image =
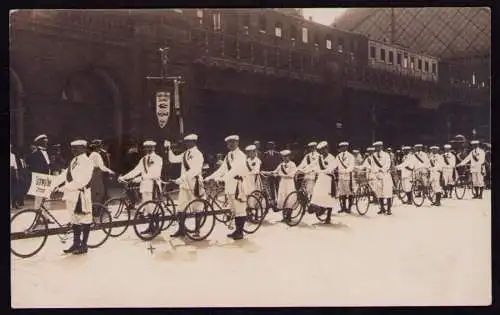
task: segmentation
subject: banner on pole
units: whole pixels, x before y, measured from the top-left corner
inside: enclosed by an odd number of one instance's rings
[[[160,91],[156,92],[156,112],[160,128],[164,128],[166,125],[168,121],[170,116],[171,100],[171,93],[169,92],[163,91]]]
[[[30,187],[27,193],[28,195],[40,197],[50,198],[50,195],[53,189],[53,182],[54,176],[46,174],[39,173],[33,172],[32,174]]]

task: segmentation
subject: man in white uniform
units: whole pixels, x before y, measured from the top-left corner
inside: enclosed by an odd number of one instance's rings
[[[451,151],[451,144],[445,144],[444,146],[443,163],[444,161],[442,173],[443,177],[444,193],[444,198],[452,198],[452,193],[453,187],[455,183],[456,177],[456,172],[455,168],[456,164],[456,157]]]
[[[68,168],[64,170],[58,176],[54,178],[55,192],[63,192],[62,199],[66,201],[66,205],[70,215],[74,237],[72,246],[64,251],[64,253],[83,254],[88,252],[87,243],[90,231],[90,225],[92,222],[92,207],[90,181],[93,173],[94,165],[88,157],[86,153],[88,143],[84,140],[76,140],[71,143],[71,147],[74,157],[70,162]]]
[[[470,170],[472,177],[472,182],[474,191],[473,194],[474,194],[473,199],[482,199],[482,197],[484,186],[484,178],[485,170],[484,166],[485,160],[485,154],[484,150],[479,147],[479,141],[473,140],[471,144],[473,148],[471,152],[467,155],[465,159],[456,166],[462,166],[466,164],[470,163]]]
[[[439,206],[442,204],[440,203],[441,199],[442,189],[440,180],[443,166],[444,162],[442,157],[439,153],[439,147],[435,146],[430,146],[431,153],[429,154],[430,172],[430,184],[432,189],[435,193],[436,198],[434,204],[435,206]]]
[[[339,142],[339,153],[336,158],[337,162],[339,179],[338,180],[338,194],[341,207],[338,213],[346,212],[347,213],[351,213],[351,209],[353,204],[354,197],[353,193],[352,180],[352,173],[354,169],[355,163],[354,156],[350,153],[347,150],[349,143],[347,142]],[[347,206],[347,200],[348,199],[349,203]]]
[[[202,153],[197,147],[198,136],[195,134],[189,134],[184,137],[184,142],[186,149],[182,154],[175,155],[170,148],[171,144],[167,139],[164,143],[164,146],[168,152],[168,159],[170,163],[181,163],[181,173],[179,178],[174,180],[179,186],[178,206],[179,230],[170,237],[180,237],[185,236],[185,216],[186,206],[193,200],[204,196],[204,191],[202,173],[202,169],[204,162],[204,158]],[[202,204],[196,204],[193,210],[195,213],[195,229],[194,233],[199,235],[200,223],[202,218],[201,216]]]
[[[227,236],[236,240],[243,239],[243,229],[246,219],[246,197],[248,193],[245,183],[245,179],[248,174],[248,170],[246,166],[246,156],[239,148],[239,135],[232,135],[225,138],[226,145],[229,151],[220,167],[212,174],[205,179],[225,182],[225,191],[227,195],[233,212],[235,216],[235,231]]]
[[[380,210],[377,214],[384,214],[391,215],[392,200],[393,194],[393,184],[390,172],[391,163],[389,154],[383,150],[383,141],[378,141],[373,143],[374,149],[375,147],[375,152],[372,156],[372,170],[376,178],[375,185],[376,189],[376,193],[379,202]],[[384,208],[384,198],[387,202],[387,209]]]
[[[367,147],[366,152],[361,168],[365,170],[365,175],[369,185],[372,191],[371,199],[370,203],[374,204],[378,204],[378,200],[375,192],[376,190],[376,178],[374,172],[372,171],[373,159],[373,154],[375,150],[373,147]]]
[[[414,154],[413,152],[414,160],[414,167],[415,175],[422,178],[424,185],[428,185],[428,178],[427,176],[430,165],[427,153],[423,150],[423,145],[421,144],[417,144],[415,145],[414,146]]]
[[[279,153],[281,154],[283,160],[272,173],[276,176],[280,177],[278,189],[277,202],[277,208],[282,209],[283,213],[283,218],[282,222],[289,221],[291,218],[291,206],[297,202],[295,198],[288,200],[286,205],[285,202],[289,194],[295,191],[295,186],[294,177],[297,170],[296,164],[290,160],[291,150],[284,150]]]
[[[260,183],[260,172],[261,160],[257,156],[257,149],[256,145],[250,145],[245,148],[245,150],[247,157],[246,162],[246,166],[248,170],[248,174],[246,180],[246,184],[248,189],[248,193],[252,193],[252,192],[257,190],[261,190]]]
[[[355,194],[359,186],[359,183],[362,177],[362,171],[363,173],[362,166],[364,160],[359,150],[355,149],[352,152],[354,159],[354,163],[352,187],[353,194]]]
[[[156,142],[149,140],[143,143],[145,154],[139,161],[135,168],[128,173],[118,178],[118,182],[124,182],[129,180],[133,180],[140,183],[139,190],[142,196],[142,202],[160,198],[160,190],[161,184],[160,184],[163,161],[161,157],[155,153]],[[146,230],[140,233],[143,234],[148,234],[153,232],[153,221],[151,220],[150,224]],[[146,207],[145,211],[146,215],[151,214],[151,207]]]
[[[414,165],[414,159],[413,155],[410,151],[410,146],[403,146],[402,149],[403,155],[402,160],[400,164],[395,167],[401,171],[401,176],[402,190],[406,193],[407,199],[406,204],[412,204],[412,196],[411,192],[412,186],[412,180]]]
[[[309,152],[305,155],[303,159],[297,168],[302,171],[307,167],[312,164],[316,164],[319,155],[316,149],[317,142],[310,142],[308,145]],[[304,173],[304,181],[305,186],[308,196],[312,195],[313,188],[315,183],[316,175],[313,170],[308,172],[309,173]]]
[[[312,213],[315,209],[320,208],[318,211],[327,211],[326,225],[331,223],[331,214],[335,203],[336,191],[336,182],[333,173],[337,166],[337,161],[333,155],[328,152],[328,142],[323,141],[317,144],[317,148],[319,155],[318,162],[310,167],[314,167],[316,173],[318,174],[316,183],[313,190],[311,201],[311,206],[308,212]]]

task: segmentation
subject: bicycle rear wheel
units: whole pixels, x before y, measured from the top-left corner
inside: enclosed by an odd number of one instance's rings
[[[251,194],[247,198],[247,218],[243,228],[244,232],[248,234],[252,234],[256,232],[260,227],[263,221],[265,215],[263,210],[259,199],[255,196]]]
[[[413,203],[415,206],[420,207],[423,205],[425,198],[424,186],[422,181],[420,180],[415,180],[412,186],[412,197]]]
[[[184,213],[188,216],[185,220],[184,224],[187,237],[192,240],[196,241],[200,241],[206,239],[212,232],[215,226],[215,216],[210,205],[206,200],[202,199],[194,199],[187,205]],[[198,229],[196,229],[196,216],[198,216]]]
[[[144,241],[149,241],[155,238],[161,231],[162,226],[162,222],[165,218],[165,212],[163,208],[162,203],[155,200],[147,201],[140,205],[135,214],[134,219],[134,231],[138,238]],[[148,229],[150,233],[144,233]],[[145,210],[149,209],[149,213]]]
[[[304,201],[305,201],[298,191],[292,191],[285,199],[284,204],[287,210],[292,212],[288,215],[290,215],[290,219],[284,222],[289,226],[294,226],[298,225],[301,221],[305,213],[305,206]]]
[[[460,180],[458,180],[454,188],[455,195],[457,199],[462,200],[464,197],[467,189],[467,185],[464,181]]]
[[[40,211],[32,209],[25,209],[27,210],[22,210],[14,215],[11,219],[10,225],[11,231],[11,253],[20,258],[26,258],[34,256],[42,249],[46,242],[48,237],[48,224],[46,219],[41,215]]]
[[[108,239],[111,233],[112,229],[112,217],[110,213],[105,206],[96,203],[92,205],[93,221],[91,224],[91,231],[89,234],[87,245],[90,248],[96,248],[104,244]]]
[[[366,186],[362,185],[358,187],[358,188],[355,195],[355,200],[356,210],[361,216],[366,214],[369,208],[370,202],[370,193],[371,193],[370,189]]]
[[[126,223],[122,226],[114,226],[110,234],[111,237],[118,237],[124,234],[130,224],[130,220],[131,216],[130,212],[127,208],[127,205],[123,198],[113,198],[107,201],[104,205],[112,215],[113,222],[122,221]]]

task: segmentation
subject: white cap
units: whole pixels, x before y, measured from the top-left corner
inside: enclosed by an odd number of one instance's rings
[[[209,164],[205,163],[204,165],[203,163],[202,169],[209,169],[210,168]]]
[[[360,151],[356,149],[352,150],[353,153],[359,153]]]
[[[310,142],[309,144],[308,142],[308,147],[314,146],[315,148],[317,146],[317,142]]]
[[[256,146],[254,145],[249,145],[244,149],[247,151],[249,151],[256,150]]]
[[[446,144],[442,147],[445,149],[451,149],[451,145],[450,144]]]
[[[42,139],[48,139],[47,135],[43,134],[39,135],[34,139],[34,143],[35,142]]]
[[[439,147],[437,146],[431,146],[430,149],[439,149]]]
[[[74,141],[73,141],[69,144],[72,146],[87,146],[87,141],[83,140],[76,140]]]
[[[469,143],[474,144],[479,144],[479,141],[477,140],[473,140]]]
[[[231,136],[227,136],[225,139],[225,142],[232,140],[236,140],[237,141],[239,140],[239,136],[237,135],[229,135]]]
[[[410,146],[403,146],[402,149],[404,150],[407,149],[405,150],[410,150],[411,149]]]
[[[328,145],[329,144],[325,141],[322,141],[318,143],[316,147],[317,149],[321,149],[327,147]]]
[[[388,151],[392,151],[392,148],[391,147],[387,147],[386,150]]]
[[[164,140],[164,145],[165,149],[166,147],[170,147],[171,143],[169,140]]]
[[[365,150],[368,151],[374,151],[374,148],[373,147],[369,147]]]
[[[156,142],[149,140],[143,142],[143,146],[156,146]]]
[[[291,154],[291,151],[289,150],[283,150],[279,152],[281,153],[280,154],[283,156],[287,156]]]
[[[414,146],[415,148],[419,147],[423,147],[423,145],[421,144],[415,144]]]
[[[381,141],[377,141],[372,144],[374,146],[382,146],[383,144],[383,142]]]
[[[349,144],[350,143],[343,141],[345,142],[340,142],[339,145],[339,147],[344,146],[348,146]]]
[[[185,140],[196,141],[198,140],[198,136],[195,134],[189,134],[185,136],[184,139]]]

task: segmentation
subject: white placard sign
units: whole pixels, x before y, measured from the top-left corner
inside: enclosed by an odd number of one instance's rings
[[[54,176],[46,174],[39,173],[33,172],[32,175],[31,184],[29,189],[27,193],[28,195],[42,197],[49,198],[51,193],[53,189]]]
[[[156,93],[156,112],[160,128],[164,128],[166,125],[168,121],[170,114],[170,106],[171,108],[170,101],[170,92],[167,92],[161,91]]]

